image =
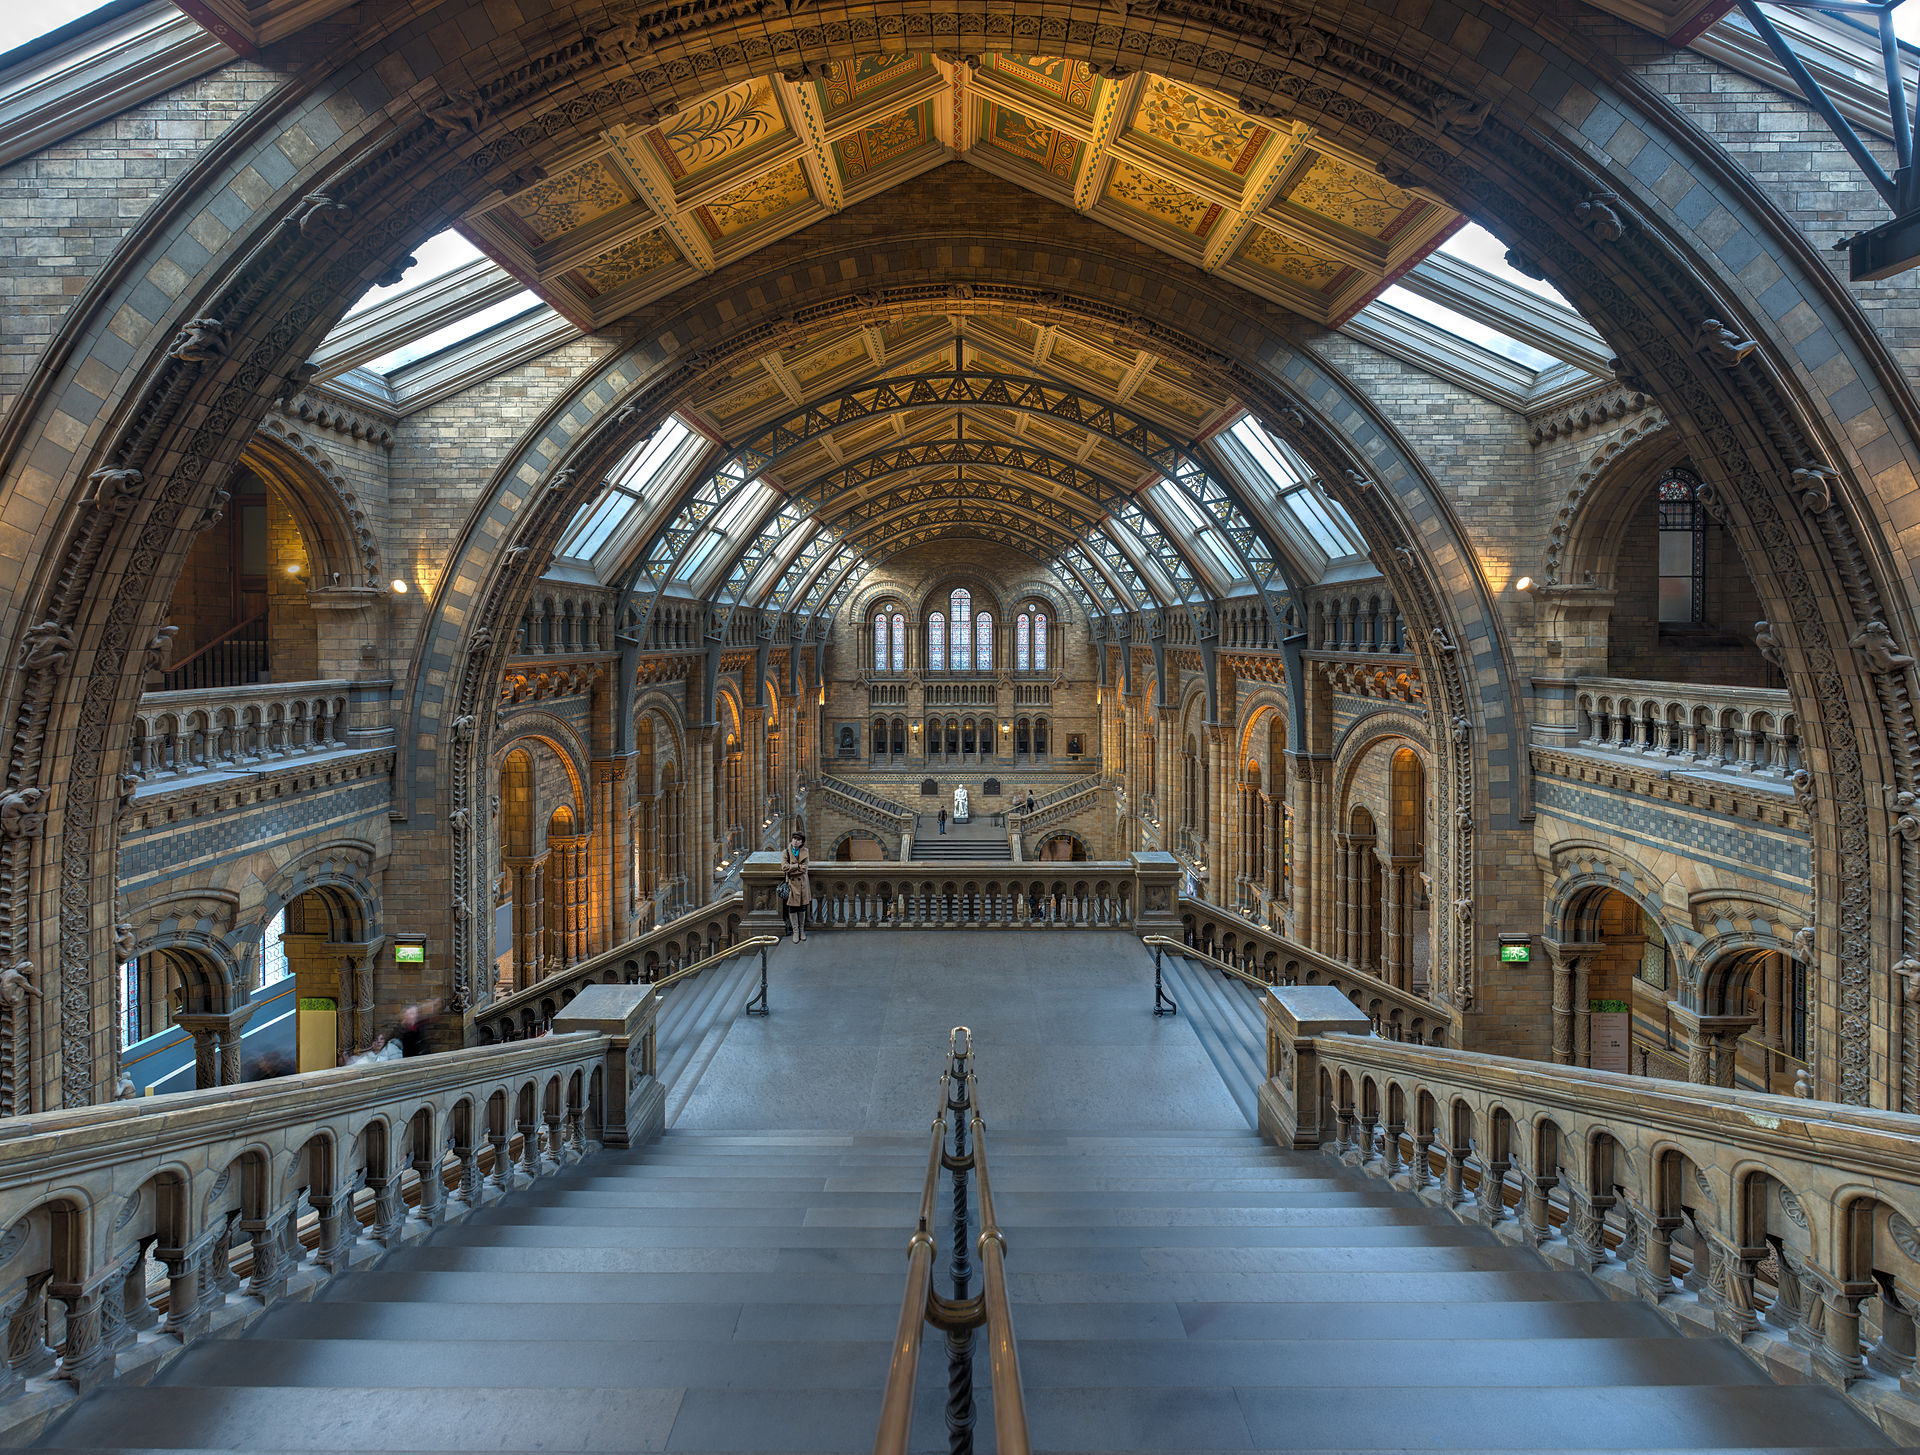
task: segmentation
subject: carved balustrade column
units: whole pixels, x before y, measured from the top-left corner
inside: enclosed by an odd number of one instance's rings
[[[1567,1240],[1570,1247],[1579,1255],[1581,1267],[1588,1271],[1599,1268],[1609,1260],[1610,1254],[1605,1242],[1605,1213],[1614,1205],[1615,1199],[1611,1192],[1597,1194],[1576,1182],[1570,1189],[1570,1214],[1567,1226]]]
[[[1526,1238],[1537,1247],[1553,1236],[1551,1195],[1558,1183],[1557,1172],[1551,1168],[1543,1170],[1536,1165],[1539,1156],[1535,1153],[1523,1168],[1524,1192],[1520,1222]]]
[[[1690,1212],[1697,1259],[1703,1259],[1706,1265],[1701,1282],[1700,1297],[1713,1310],[1716,1330],[1738,1342],[1759,1328],[1754,1292],[1755,1270],[1768,1251],[1764,1248],[1743,1248],[1726,1239],[1697,1213]]]
[[[403,1188],[402,1165],[395,1149],[388,1147],[383,1160],[385,1165],[377,1169],[371,1166],[367,1170],[366,1185],[374,1193],[374,1219],[368,1231],[373,1240],[385,1248],[392,1249],[400,1243],[407,1212],[402,1196]]]
[[[357,1179],[348,1179],[325,1189],[310,1189],[309,1199],[319,1218],[319,1238],[314,1254],[314,1262],[332,1274],[343,1272],[350,1266],[352,1251],[359,1238],[361,1226],[353,1211],[353,1197],[359,1185]]]
[[[1848,1282],[1810,1263],[1801,1269],[1803,1284],[1820,1309],[1820,1341],[1814,1351],[1814,1370],[1821,1378],[1842,1388],[1867,1373],[1861,1347],[1861,1305],[1880,1291],[1876,1282]]]
[[[239,1227],[250,1236],[252,1247],[252,1271],[247,1291],[263,1303],[271,1303],[284,1294],[295,1265],[294,1249],[300,1247],[293,1233],[298,1204],[292,1200],[260,1220],[241,1219]]]
[[[1626,1210],[1634,1229],[1632,1270],[1641,1297],[1656,1304],[1674,1292],[1671,1252],[1671,1232],[1682,1224],[1681,1217],[1661,1215],[1630,1201]]]
[[[1332,857],[1337,865],[1333,887],[1331,942],[1326,952],[1343,963],[1351,963],[1351,916],[1353,851],[1351,838],[1345,832],[1337,831],[1330,836],[1333,850]]]
[[[83,1396],[114,1376],[116,1351],[133,1343],[134,1332],[126,1323],[126,1293],[129,1276],[144,1257],[144,1243],[129,1252],[118,1256],[105,1267],[91,1271],[83,1283],[49,1283],[48,1294],[66,1305],[66,1336],[55,1377],[69,1383]]]
[[[44,1271],[27,1277],[7,1299],[3,1309],[7,1322],[7,1379],[15,1386],[26,1379],[42,1375],[55,1367],[58,1355],[47,1343],[47,1292],[52,1276],[50,1271]]]

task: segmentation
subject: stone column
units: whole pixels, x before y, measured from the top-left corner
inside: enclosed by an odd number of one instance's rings
[[[513,891],[513,937],[514,989],[524,989],[537,979],[541,950],[541,893],[544,880],[544,856],[524,857],[516,856],[503,860],[512,875]]]
[[[241,1040],[242,1032],[255,1007],[250,1001],[227,1012],[184,1014],[175,1016],[175,1023],[193,1037],[195,1047],[196,1089],[240,1084],[242,1063]]]
[[[690,729],[688,735],[694,758],[690,784],[688,838],[690,850],[685,856],[691,906],[697,908],[705,905],[712,899],[716,858],[717,810],[714,785],[717,725],[709,724]]]
[[[1733,1086],[1738,1038],[1755,1024],[1755,1018],[1748,1016],[1705,1016],[1676,1003],[1670,1011],[1676,1027],[1685,1039],[1688,1057],[1688,1080],[1695,1084],[1729,1087]]]
[[[1553,1016],[1552,1057],[1556,1064],[1585,1064],[1576,1059],[1576,1023],[1584,1021],[1584,1004],[1576,995],[1576,981],[1584,982],[1587,955],[1593,947],[1544,939],[1541,943],[1551,963]]]
[[[1407,859],[1395,857],[1388,860],[1383,877],[1380,975],[1392,985],[1405,989],[1408,983],[1411,949],[1406,917],[1408,884]]]
[[[628,937],[628,909],[637,897],[632,879],[633,849],[631,816],[627,802],[628,757],[595,761],[593,768],[597,797],[590,904],[591,926],[590,946],[593,953],[608,951]]]

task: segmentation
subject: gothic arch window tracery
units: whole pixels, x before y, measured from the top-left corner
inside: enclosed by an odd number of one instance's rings
[[[1656,488],[1658,515],[1658,622],[1663,625],[1696,626],[1705,622],[1705,568],[1706,512],[1698,501],[1699,477],[1688,469],[1676,466],[1662,473]]]

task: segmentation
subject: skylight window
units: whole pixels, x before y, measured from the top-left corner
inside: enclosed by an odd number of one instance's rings
[[[1250,415],[1245,415],[1227,431],[1228,438],[1244,451],[1243,463],[1263,475],[1278,494],[1281,504],[1326,557],[1336,559],[1360,553],[1359,533],[1344,508],[1324,494],[1302,462],[1285,443],[1272,436]]]
[[[365,367],[376,373],[387,374],[464,342],[508,321],[545,306],[535,294],[527,289],[497,303],[479,310],[369,362]]]
[[[345,317],[351,317],[367,309],[396,298],[416,287],[432,282],[482,257],[482,252],[458,232],[450,228],[429,238],[413,251],[414,265],[408,268],[394,284],[368,289],[346,312]]]
[[[75,21],[106,8],[99,0],[33,0],[33,3],[21,3],[0,9],[0,55],[39,39]]]
[[[688,462],[684,448],[692,436],[691,429],[676,417],[670,417],[651,438],[635,446],[612,473],[604,494],[582,506],[563,537],[559,555],[580,560],[593,560],[639,505],[660,499],[684,472]]]
[[[1244,573],[1222,542],[1213,525],[1182,489],[1163,479],[1151,489],[1150,495],[1164,520],[1183,527],[1191,545],[1197,547],[1202,558],[1215,574],[1217,585],[1229,585],[1243,578]]]
[[[1400,285],[1394,285],[1379,295],[1378,302],[1537,373],[1554,365],[1557,361],[1551,356],[1520,341],[1476,321],[1450,308],[1423,298]]]
[[[1499,239],[1476,224],[1468,223],[1440,246],[1439,251],[1479,269],[1508,284],[1570,309],[1572,305],[1550,284],[1523,274],[1505,261],[1506,247]]]

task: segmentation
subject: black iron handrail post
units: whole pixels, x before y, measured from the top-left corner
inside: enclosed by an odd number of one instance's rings
[[[952,1117],[952,1149],[942,1160],[953,1180],[952,1210],[953,1234],[950,1268],[953,1304],[964,1305],[969,1299],[971,1268],[968,1249],[968,1207],[967,1172],[973,1161],[967,1144],[968,1114],[972,1104],[972,1079],[969,1066],[971,1049],[969,1028],[956,1027],[950,1035],[950,1065],[946,1106]],[[972,1321],[948,1323],[945,1332],[949,1366],[949,1385],[946,1418],[949,1436],[949,1455],[971,1455],[976,1414],[972,1381],[973,1331]]]
[[[750,1015],[769,1015],[770,1008],[768,998],[768,966],[766,946],[762,945],[759,951],[760,972],[758,990],[745,1004],[744,1013]]]
[[[1178,1005],[1165,990],[1162,978],[1162,949],[1156,945],[1154,952],[1155,984],[1155,1004],[1153,1013],[1156,1017],[1161,1016],[1178,1014]]]

